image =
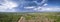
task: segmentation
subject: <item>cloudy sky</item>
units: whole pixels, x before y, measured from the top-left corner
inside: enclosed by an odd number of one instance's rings
[[[49,12],[59,12],[60,10],[60,0],[0,0],[0,12],[46,12],[44,11]]]

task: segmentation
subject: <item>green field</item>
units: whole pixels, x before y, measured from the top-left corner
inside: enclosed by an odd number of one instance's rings
[[[50,20],[53,20],[53,22],[60,22],[60,12],[0,12],[0,22],[18,22],[19,19],[21,19],[19,18],[23,16],[25,19],[26,20],[32,20],[30,19],[35,20],[38,18],[40,19],[42,16],[43,19],[47,19],[46,18]],[[36,17],[37,17],[37,18],[36,19]]]

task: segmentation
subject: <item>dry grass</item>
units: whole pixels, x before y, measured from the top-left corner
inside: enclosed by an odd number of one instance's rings
[[[38,16],[34,17],[30,17],[32,18],[28,20],[27,21],[25,17],[21,17],[19,21],[17,22],[54,22],[54,20],[52,19],[50,19],[45,16]],[[27,17],[28,17],[28,16],[27,15]]]

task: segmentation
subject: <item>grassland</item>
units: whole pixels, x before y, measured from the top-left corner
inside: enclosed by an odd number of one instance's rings
[[[52,19],[52,22],[60,22],[60,12],[0,12],[0,22],[18,22],[19,19],[23,16],[27,22],[29,21],[27,20],[34,20],[35,22],[39,22],[37,20],[39,19],[41,20],[44,21],[42,20],[46,21],[43,19],[48,19],[47,22],[48,22],[49,19],[51,21]],[[41,18],[42,19],[40,19],[40,18]]]

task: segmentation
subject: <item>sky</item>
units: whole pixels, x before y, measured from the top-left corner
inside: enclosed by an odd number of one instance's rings
[[[60,12],[60,0],[0,0],[0,12]]]

